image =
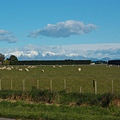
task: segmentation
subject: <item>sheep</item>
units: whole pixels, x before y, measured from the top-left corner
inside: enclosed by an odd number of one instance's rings
[[[55,66],[52,67],[55,68]]]
[[[6,69],[8,67],[4,66],[0,68],[2,70]]]
[[[25,71],[29,72],[29,69],[27,68],[25,68]]]
[[[60,66],[57,66],[61,68],[62,68],[61,64]]]
[[[6,70],[12,70],[11,67],[7,67]]]
[[[17,69],[20,71],[22,71],[22,69]]]
[[[79,73],[81,70],[81,68],[78,68]]]
[[[36,66],[29,66],[26,68],[36,68]]]
[[[95,63],[91,63],[90,65],[95,65]]]
[[[12,69],[15,67],[11,66]]]
[[[40,70],[43,72],[41,73],[44,73],[44,69]]]

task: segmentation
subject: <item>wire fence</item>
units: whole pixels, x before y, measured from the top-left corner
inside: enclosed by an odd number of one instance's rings
[[[36,84],[31,84],[31,85],[28,83],[30,82],[24,79],[20,81],[17,83],[16,83],[11,79],[7,85],[5,85],[5,81],[2,81],[0,78],[0,91],[3,90],[17,90],[28,91],[32,90],[32,87],[36,87],[36,89],[43,89],[41,90],[49,89],[52,93],[52,91],[65,90],[69,92],[73,92],[75,90],[72,90],[72,88],[67,81],[68,80],[63,80],[63,84],[59,84],[60,87],[61,85],[61,88],[57,86],[54,84],[54,80],[49,80],[49,82],[47,82],[46,86],[42,87],[41,88],[40,80],[36,80],[36,82],[35,82]],[[101,93],[101,89],[105,88],[102,86],[100,88],[100,86],[96,80],[92,80],[91,82],[91,86],[83,86],[77,85],[77,89],[76,92],[83,93],[88,92],[96,94],[108,92],[113,93],[119,93],[120,88],[117,87],[117,89],[115,84],[114,86],[114,81],[113,79],[109,85],[109,89],[108,90],[106,86],[105,89],[106,88],[105,92],[104,89]],[[84,89],[88,89],[87,91]]]

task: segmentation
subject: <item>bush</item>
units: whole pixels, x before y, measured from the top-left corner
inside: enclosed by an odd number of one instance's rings
[[[110,93],[106,93],[102,95],[101,104],[102,107],[109,107],[110,102],[113,100],[114,95]]]
[[[86,105],[92,105],[104,107],[109,107],[109,106],[113,99],[115,99],[120,98],[120,95],[114,95],[110,93],[107,93],[100,95],[101,94],[97,95],[88,93],[84,94],[76,93],[67,93],[65,90],[57,92],[52,91],[52,92],[49,90],[39,90],[34,87],[33,87],[32,91],[28,92],[19,91],[9,90],[10,91],[6,90],[1,90],[0,93],[0,98],[5,99],[10,98],[8,99],[13,99],[28,100],[34,102],[47,103],[51,104],[52,103],[56,104],[71,105],[75,105],[79,106]]]
[[[31,92],[30,93],[31,97],[32,95],[32,100],[37,102],[41,102],[54,103],[52,102],[56,100],[55,99],[56,93],[54,92],[49,91],[51,90],[46,90],[42,91],[37,89],[34,87],[33,87]]]

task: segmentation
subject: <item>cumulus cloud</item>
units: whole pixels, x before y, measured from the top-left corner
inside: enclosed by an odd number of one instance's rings
[[[91,32],[97,28],[98,27],[93,24],[86,24],[86,26],[83,22],[71,20],[69,20],[64,22],[59,22],[55,24],[49,24],[45,27],[39,30],[34,31],[29,34],[28,37],[32,37],[35,38],[41,35],[49,37],[59,38],[60,37],[64,37],[62,38],[68,37],[72,35],[78,35],[85,34]]]
[[[10,32],[5,30],[0,30],[0,41],[5,41],[9,43],[15,43],[17,40],[14,35]]]

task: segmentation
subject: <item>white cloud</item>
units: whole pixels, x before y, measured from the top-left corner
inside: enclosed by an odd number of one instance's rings
[[[94,24],[89,24],[85,25],[83,22],[71,20],[70,20],[63,22],[59,22],[55,24],[49,24],[45,27],[39,30],[34,31],[32,32],[27,36],[32,37],[34,37],[35,38],[41,35],[49,37],[57,38],[61,37],[65,38],[66,37],[70,37],[72,35],[78,35],[85,34],[91,32],[97,28]]]
[[[0,41],[5,41],[9,43],[15,43],[17,40],[14,35],[10,32],[5,30],[0,30]]]

